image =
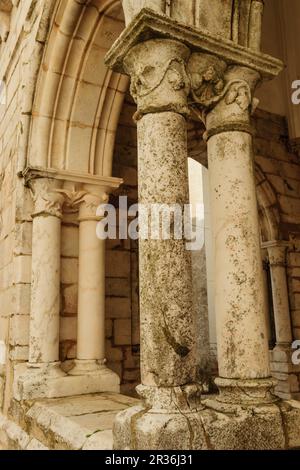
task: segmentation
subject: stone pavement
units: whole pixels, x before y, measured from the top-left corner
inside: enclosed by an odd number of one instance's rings
[[[114,418],[118,412],[136,404],[139,400],[114,393],[98,394],[45,400],[36,402],[29,408],[24,417],[24,429],[2,415],[0,419],[0,449],[31,450],[43,450],[47,449],[56,450],[112,450],[112,429]]]

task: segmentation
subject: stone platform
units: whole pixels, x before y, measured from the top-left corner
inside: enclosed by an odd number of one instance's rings
[[[122,395],[114,393],[103,393],[90,395],[70,397],[37,401],[33,404],[24,403],[24,408],[17,403],[13,406],[10,419],[0,414],[0,449],[31,450],[111,450],[113,445],[112,430],[113,422],[117,413],[138,403],[138,400]],[[21,409],[25,409],[24,415]]]

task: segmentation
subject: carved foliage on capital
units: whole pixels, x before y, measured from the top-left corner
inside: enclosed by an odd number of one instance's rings
[[[104,191],[97,194],[84,190],[79,190],[79,191],[63,189],[59,192],[64,195],[66,205],[72,209],[79,210],[79,220],[98,220],[97,211],[98,207],[102,204],[107,203],[109,197],[107,193]]]
[[[97,210],[100,205],[108,202],[109,195],[104,192],[98,196],[98,194],[86,193],[82,198],[80,202],[79,211],[79,220],[83,221],[84,220],[98,220],[99,218],[97,215]]]
[[[214,103],[218,102],[224,94],[225,80],[224,76],[227,66],[225,62],[219,60],[217,57],[209,55],[203,54],[201,56],[198,54],[193,54],[190,59],[188,65],[188,70],[191,82],[191,94],[194,102],[204,108],[210,107]]]
[[[138,106],[138,117],[146,113],[160,111],[173,111],[185,114],[189,114],[187,103],[187,97],[190,91],[190,81],[186,69],[188,59],[190,55],[190,51],[185,45],[173,40],[163,40],[156,39],[147,41],[136,46],[130,51],[124,61],[125,68],[127,72],[131,77],[131,93]]]
[[[206,117],[208,113],[217,107],[220,116],[226,120],[231,113],[235,118],[239,118],[243,115],[247,118],[257,105],[259,101],[253,98],[253,93],[259,79],[259,75],[255,72],[245,67],[235,66],[229,66],[223,61],[217,57],[209,54],[196,53],[191,56],[188,65],[188,71],[191,81],[191,100],[190,105],[196,114],[206,123]],[[229,109],[230,105],[234,106]]]
[[[54,216],[60,218],[62,217],[62,209],[64,201],[64,197],[59,190],[58,183],[54,180],[46,178],[38,178],[30,181],[30,185],[34,202],[34,211],[32,217],[49,215],[50,216]]]

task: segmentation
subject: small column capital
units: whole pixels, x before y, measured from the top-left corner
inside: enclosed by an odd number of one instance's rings
[[[65,197],[66,205],[70,208],[74,209],[79,209],[79,222],[88,220],[97,221],[101,219],[97,215],[97,209],[102,203],[107,203],[109,196],[110,191],[107,187],[103,188],[101,187],[97,188],[95,186],[91,188],[83,187],[79,190],[73,189],[65,189],[65,188],[60,191]]]
[[[91,220],[94,221],[100,221],[100,217],[97,214],[97,210],[100,205],[107,203],[109,198],[109,194],[104,191],[101,193],[92,193],[86,192],[82,197],[79,203],[79,219],[78,217],[79,222]]]
[[[155,39],[143,42],[133,47],[129,52],[124,59],[124,71],[131,76],[131,94],[138,106],[137,119],[143,115],[148,113],[166,111],[173,111],[185,115],[189,114],[187,99],[190,89],[190,82],[186,70],[186,66],[190,55],[190,51],[188,47],[178,41],[165,39]]]
[[[55,179],[43,178],[38,178],[30,181],[29,185],[32,191],[33,198],[34,202],[34,211],[32,215],[33,218],[41,215],[48,216],[54,216],[61,219],[62,217],[62,209],[64,201],[64,195],[60,191],[61,183]]]
[[[287,250],[290,246],[289,242],[285,241],[270,241],[272,242],[267,242],[263,243],[262,248],[262,249],[267,250],[268,258],[268,259],[270,266],[286,266],[286,256]]]
[[[190,106],[198,117],[203,121],[206,126],[206,140],[218,133],[226,131],[244,131],[252,134],[253,132],[250,123],[250,116],[258,105],[258,101],[253,95],[257,85],[261,79],[261,75],[256,71],[248,67],[236,65],[229,65],[223,60],[215,55],[200,53],[196,52],[191,55],[188,65],[188,72],[191,82],[191,95]]]
[[[280,266],[285,267],[286,265],[286,256],[287,246],[282,246],[279,245],[275,246],[271,246],[267,248],[268,252],[269,262],[270,266]]]

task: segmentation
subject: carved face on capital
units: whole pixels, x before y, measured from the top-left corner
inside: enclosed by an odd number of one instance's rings
[[[228,92],[226,98],[226,104],[231,104],[235,102],[237,103],[240,108],[244,111],[248,109],[251,103],[252,98],[249,86],[238,84],[234,85],[234,83]]]
[[[191,84],[192,94],[196,102],[201,103],[206,106],[213,97],[220,94],[224,87],[224,73],[227,65],[213,56],[205,54],[193,54],[189,61],[188,68]]]

